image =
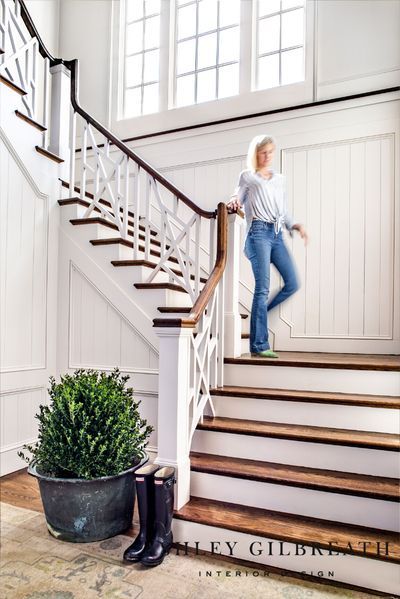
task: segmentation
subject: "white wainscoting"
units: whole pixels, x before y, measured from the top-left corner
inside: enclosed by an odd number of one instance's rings
[[[294,148],[283,149],[283,169],[286,175],[291,212],[306,224],[310,237],[310,244],[306,248],[301,244],[291,243],[296,262],[303,285],[291,302],[282,306],[281,317],[291,327],[291,338],[317,338],[336,337],[366,340],[393,339],[394,261],[395,247],[394,222],[394,135],[389,134]]]
[[[142,336],[131,324],[75,265],[71,263],[70,271],[69,356],[69,368],[93,368],[108,370],[117,366],[125,372],[146,371],[153,371],[158,369],[158,357],[153,349]]]
[[[0,394],[1,432],[1,445],[0,452],[1,462],[0,471],[2,476],[8,472],[26,467],[26,465],[22,459],[17,456],[17,451],[21,450],[25,443],[30,444],[35,442],[37,438],[38,426],[38,422],[35,416],[39,411],[39,406],[46,403],[47,392],[44,387],[23,389],[17,390]],[[24,451],[25,455],[29,455],[29,452]]]
[[[23,171],[7,147],[2,143],[0,147],[1,217],[1,265],[0,269],[1,285],[1,372],[5,372],[38,369],[45,368],[46,360],[47,277],[48,213],[48,196],[39,192],[28,173]]]

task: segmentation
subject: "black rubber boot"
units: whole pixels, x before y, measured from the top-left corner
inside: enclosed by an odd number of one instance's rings
[[[139,514],[140,530],[135,540],[125,551],[123,555],[123,559],[130,562],[139,562],[146,548],[148,548],[152,537],[154,517],[154,475],[160,467],[156,465],[152,464],[143,467],[135,471],[137,502]]]
[[[174,497],[175,469],[171,467],[164,467],[157,471],[154,477],[155,505],[155,517],[152,540],[150,544],[141,557],[141,563],[146,566],[156,566],[162,563],[165,556],[169,551],[171,547],[173,539],[171,528],[174,508]]]

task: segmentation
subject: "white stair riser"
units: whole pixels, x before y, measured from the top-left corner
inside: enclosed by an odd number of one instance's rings
[[[400,434],[400,410],[391,409],[341,405],[262,399],[214,396],[213,400],[216,416],[240,419],[255,420],[280,423],[297,424],[377,432],[395,433]]]
[[[84,213],[87,209],[86,207],[79,204],[69,204],[61,206],[60,211],[60,218],[66,223],[73,219],[83,218]],[[96,213],[92,212],[93,217]]]
[[[125,266],[121,267],[115,267],[115,275],[120,283],[126,284],[133,283],[138,283],[147,282],[154,269],[144,266]],[[162,271],[158,271],[155,276],[155,278],[150,282],[156,283],[165,282],[169,282],[169,275]]]
[[[134,260],[133,249],[124,245],[119,243],[120,244],[114,244],[93,246],[90,244],[95,250],[99,263],[108,263],[115,260]],[[87,244],[89,244],[90,239],[87,239],[85,245],[85,250],[87,250]]]
[[[120,232],[105,226],[94,223],[91,223],[83,225],[73,225],[72,223],[64,221],[64,225],[68,234],[72,236],[75,241],[81,244],[88,244],[90,240],[111,238],[115,239],[120,237]],[[71,232],[72,226],[74,230]]]
[[[324,368],[316,368],[289,366],[274,366],[269,364],[264,366],[237,364],[225,364],[224,371],[224,385],[242,386],[247,384],[259,388],[272,388],[351,393],[396,396],[400,394],[400,373],[388,371],[347,370]]]
[[[194,436],[191,450],[196,452],[213,454],[226,456],[318,468],[398,478],[399,474],[399,454],[395,452],[353,447],[280,439],[259,437],[247,435],[223,433],[213,431],[197,430]]]
[[[396,531],[400,531],[400,516],[398,503],[336,493],[237,478],[197,472],[191,472],[191,495],[199,497],[254,507],[302,515],[334,521],[338,521],[357,525]]]
[[[284,542],[281,549],[279,540],[259,536],[191,522],[182,520],[174,519],[173,524],[174,541],[183,544],[188,543],[188,547],[196,547],[196,541],[200,551],[212,551],[212,547],[222,555],[254,563],[255,567],[270,566],[296,572],[300,572],[319,577],[394,594],[398,593],[398,565],[375,559],[371,559],[352,555],[334,554],[330,555],[327,548],[322,556],[317,553],[313,556],[311,547],[305,547],[306,553],[303,557],[300,543],[296,554],[296,544]],[[224,577],[229,576],[234,577],[236,569],[233,563],[227,576],[226,570],[221,571]],[[212,573],[217,579],[217,570],[223,569],[216,566]],[[206,577],[206,570],[200,570],[202,576]],[[251,568],[245,568],[249,573],[253,577]],[[255,554],[262,551],[261,555],[252,555],[251,548]],[[231,551],[226,543],[230,543]]]

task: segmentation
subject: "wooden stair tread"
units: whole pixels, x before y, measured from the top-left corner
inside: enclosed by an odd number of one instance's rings
[[[179,313],[190,313],[192,309],[192,307],[184,306],[186,307],[158,307],[158,311],[162,313],[174,313],[172,314]]]
[[[340,354],[331,353],[299,352],[279,351],[279,359],[266,359],[253,357],[249,354],[245,354],[238,358],[224,358],[224,364],[238,364],[272,366],[290,366],[320,368],[332,368],[362,370],[400,371],[400,355]]]
[[[81,194],[81,190],[79,186],[74,185],[73,191],[79,194],[79,197],[73,197],[65,199],[60,199],[58,202],[60,206],[75,203],[79,203],[79,204],[88,206],[91,204],[81,199],[80,194]],[[98,202],[112,209],[112,204],[108,201],[102,198],[99,198]],[[61,185],[69,190],[70,186],[68,182],[60,178]],[[94,194],[88,191],[85,191],[85,197],[86,197],[92,200],[94,199]],[[128,210],[128,216],[134,217],[134,213]],[[122,207],[119,208],[121,213],[123,211]]]
[[[37,145],[36,144],[35,148],[38,153],[42,155],[59,164],[64,162],[64,160],[59,156]]]
[[[112,260],[111,263],[116,267],[142,266],[154,269],[159,265],[157,263],[146,260],[132,260],[126,259],[128,260]],[[181,271],[171,268],[172,272],[173,272],[179,276],[183,276]],[[201,277],[200,280],[201,283],[206,283],[208,279]],[[192,281],[196,278],[193,274],[190,277]],[[165,272],[162,268],[161,271]]]
[[[58,200],[58,203],[61,207],[76,204],[88,208],[91,203],[78,197],[70,197],[72,198],[62,199]],[[101,199],[97,201],[103,205],[109,207],[107,208],[112,208],[111,203],[105,200]],[[93,209],[94,212],[101,214],[101,211],[96,205]],[[128,226],[134,227],[134,220],[128,220]],[[139,230],[146,232],[146,227],[139,224]],[[134,214],[128,210],[128,217],[134,218]],[[157,232],[153,230],[149,230],[151,235],[156,236]],[[122,208],[120,208],[120,212],[124,212]],[[108,223],[108,221],[102,217],[100,217]],[[109,214],[114,215],[112,211]],[[86,219],[78,219],[81,220],[88,220]],[[103,222],[100,224],[104,224]]]
[[[101,217],[90,217],[88,218],[80,218],[70,219],[70,223],[75,226],[79,226],[91,224],[99,224],[114,230],[119,231],[119,229],[117,225]],[[155,239],[150,238],[150,243],[155,246],[159,247],[161,246],[161,242]],[[142,241],[145,241],[145,236],[140,234],[139,234],[138,238]],[[133,231],[128,229],[127,234],[132,237],[134,236]],[[144,227],[139,225],[139,229],[144,230]],[[170,246],[166,245],[166,249],[169,249]]]
[[[3,75],[0,74],[0,82],[4,84],[17,93],[22,96],[27,95],[27,93],[25,90]]]
[[[47,129],[45,126],[38,122],[33,119],[27,115],[23,113],[22,114],[19,110],[15,110],[15,113],[17,117],[26,122],[35,128],[42,132],[46,131]]]
[[[272,389],[236,386],[225,386],[221,388],[210,389],[210,393],[215,396],[236,397],[289,401],[313,403],[349,405],[354,405],[358,406],[400,409],[400,397],[396,396],[381,396],[339,393],[312,391],[304,391],[281,389]]]
[[[109,245],[120,244],[133,249],[134,245],[133,242],[124,239],[119,237],[120,238],[105,238],[90,240],[90,243],[95,246]],[[151,256],[161,257],[161,253],[151,248],[149,252]],[[178,259],[173,256],[168,257],[168,261],[173,262],[179,264]],[[144,253],[146,248],[140,244],[138,250]]]
[[[171,283],[135,283],[134,286],[138,289],[165,289],[187,293],[186,289],[178,285]]]
[[[280,540],[290,543],[297,543],[329,550],[338,550],[342,552],[391,562],[400,563],[400,553],[399,536],[397,532],[387,531],[309,517],[263,509],[196,497],[191,497],[190,501],[178,511],[174,512],[174,518],[210,526],[227,529],[246,534]],[[277,554],[279,550],[279,544],[275,549]],[[385,555],[387,542],[388,555]]]
[[[399,485],[400,481],[394,478],[382,477],[297,466],[215,455],[192,452],[190,456],[192,471],[265,482],[358,496],[397,502],[400,501]]]
[[[211,431],[282,439],[348,446],[394,451],[400,451],[400,438],[394,434],[331,428],[303,425],[278,423],[218,417],[205,416],[202,423],[198,424],[197,429]]]

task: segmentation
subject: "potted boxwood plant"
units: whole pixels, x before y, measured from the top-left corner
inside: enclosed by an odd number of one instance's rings
[[[22,452],[17,454],[29,464],[28,473],[37,477],[49,532],[58,539],[76,542],[91,542],[107,538],[123,532],[131,526],[135,496],[134,471],[148,461],[145,449],[149,435],[153,429],[140,416],[138,409],[139,403],[134,401],[132,388],[125,388],[129,376],[122,376],[118,369],[109,374],[92,370],[79,369],[72,375],[64,375],[58,383],[50,376],[50,405],[42,405],[36,417],[39,421],[38,441],[35,446],[25,444],[22,448],[32,453],[31,459]]]

